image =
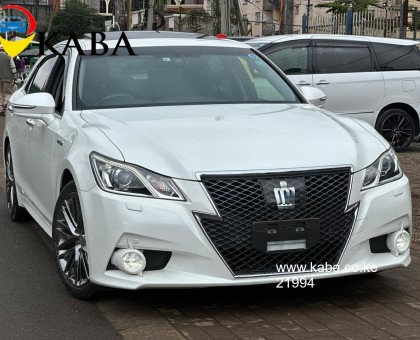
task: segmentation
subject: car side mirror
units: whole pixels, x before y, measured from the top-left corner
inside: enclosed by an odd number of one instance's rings
[[[326,94],[321,90],[315,87],[303,86],[304,87],[300,87],[300,89],[304,97],[312,104],[317,107],[322,108],[325,106],[325,101],[326,103],[327,98]]]
[[[43,92],[39,92],[22,96],[13,103],[11,103],[10,111],[15,115],[20,117],[34,119],[38,119],[44,122],[46,125],[50,125],[55,119],[55,115],[54,114],[56,105],[54,99],[51,94]]]

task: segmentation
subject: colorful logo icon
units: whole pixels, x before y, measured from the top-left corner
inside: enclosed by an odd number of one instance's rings
[[[21,6],[17,5],[7,5],[3,7],[2,6],[1,10],[10,9],[14,9],[24,13],[26,16],[28,21],[19,17],[15,16],[10,16],[3,18],[0,22],[0,33],[5,33],[6,35],[10,32],[26,33],[27,37],[21,40],[13,41],[9,41],[1,37],[0,38],[0,42],[6,53],[12,58],[16,56],[24,50],[32,41],[35,36],[36,22],[34,17],[28,10]]]

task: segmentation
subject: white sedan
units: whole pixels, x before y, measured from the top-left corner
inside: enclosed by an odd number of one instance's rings
[[[151,32],[140,38],[134,33],[129,37],[134,56],[120,46],[117,55],[111,55],[119,37],[115,31],[105,41],[111,50],[105,56],[90,55],[91,41],[87,38],[79,41],[84,56],[75,48],[68,48],[63,55],[49,54],[41,58],[20,90],[14,93],[8,105],[3,142],[6,169],[8,209],[12,220],[22,220],[30,214],[52,238],[54,256],[61,279],[72,294],[79,298],[91,298],[100,286],[133,289],[153,287],[197,287],[279,283],[297,279],[302,287],[317,279],[381,270],[409,265],[412,216],[409,184],[390,145],[368,124],[348,118],[341,118],[309,103],[278,69],[260,53],[241,43],[194,35],[160,39],[160,33]],[[322,105],[322,95],[309,87],[301,91],[314,103]],[[64,42],[55,49],[64,51]]]

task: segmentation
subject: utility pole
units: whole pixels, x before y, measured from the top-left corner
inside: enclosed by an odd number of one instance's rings
[[[292,0],[285,0],[286,4],[285,12],[285,21],[284,19],[285,27],[285,34],[292,34],[294,26],[293,27],[294,8],[294,1]]]
[[[127,0],[127,31],[131,31],[132,21],[132,0]]]
[[[154,12],[155,1],[153,0],[149,0],[148,3],[147,20],[147,30],[149,31],[153,30]]]
[[[39,0],[35,0],[35,15],[34,15],[36,20],[40,19],[38,18],[39,16],[39,2],[40,2]]]
[[[309,33],[309,26],[310,10],[310,0],[308,0],[307,3],[307,24],[306,33]]]
[[[220,0],[221,23],[221,32],[219,33],[222,33],[226,35],[229,35],[230,31],[229,18],[229,5],[228,1],[230,0]]]
[[[240,8],[238,1],[239,0],[233,0],[233,2],[237,19],[238,20],[239,34],[240,36],[244,36],[245,34],[245,30],[243,26],[243,18],[241,13]]]

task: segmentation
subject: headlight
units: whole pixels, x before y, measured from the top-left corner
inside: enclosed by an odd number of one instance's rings
[[[157,174],[137,166],[109,159],[96,153],[91,153],[90,158],[93,171],[97,182],[100,188],[106,191],[111,192],[129,195],[161,198],[177,200],[184,200],[184,198],[175,184],[170,178]]]
[[[365,176],[363,181],[362,190],[363,190],[393,181],[398,179],[402,177],[403,173],[396,155],[394,151],[390,150],[377,159],[374,163],[365,169]]]

